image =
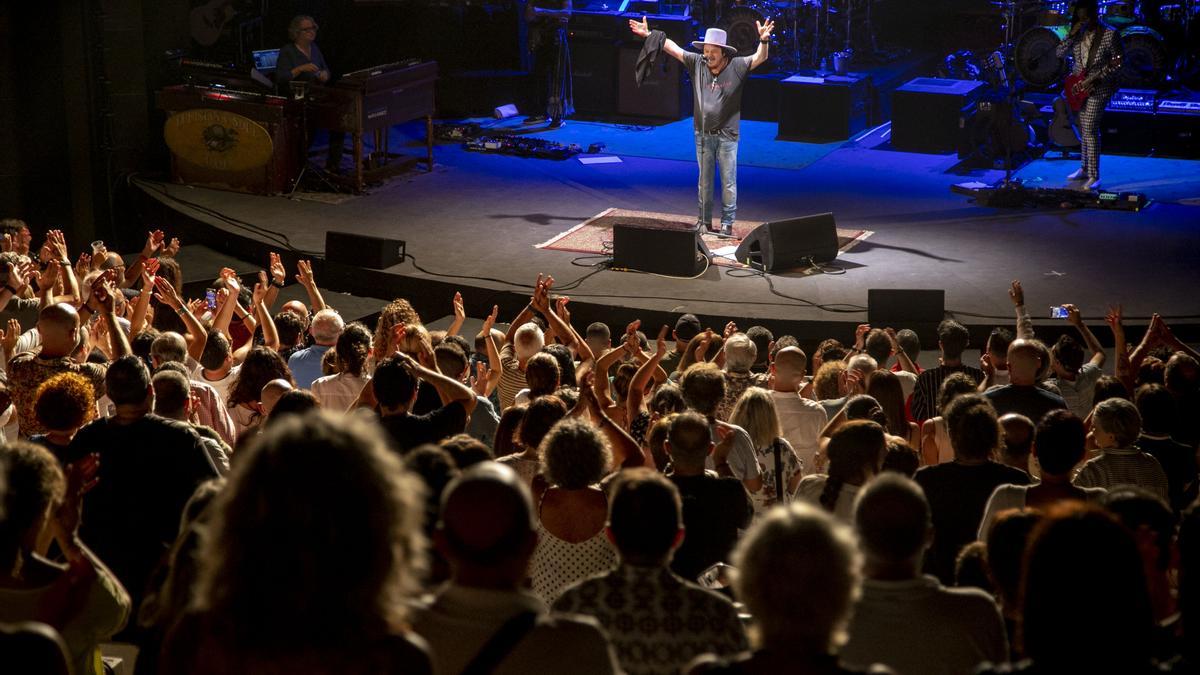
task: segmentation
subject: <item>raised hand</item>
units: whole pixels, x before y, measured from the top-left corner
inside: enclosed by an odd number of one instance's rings
[[[148,233],[147,239],[141,254],[143,258],[153,258],[164,246],[165,234],[160,230],[154,230]]]
[[[456,322],[460,323],[465,320],[466,316],[463,298],[460,292],[456,292],[453,298],[452,303],[453,312]]]
[[[315,287],[315,279],[313,274],[311,262],[308,260],[299,260],[297,263],[297,273],[295,276],[296,281],[308,288]]]
[[[178,237],[172,237],[161,253],[161,255],[172,258],[176,257],[181,247],[180,240]]]
[[[871,326],[868,324],[860,324],[856,327],[855,336],[855,342],[854,344],[855,348],[861,351],[864,347],[865,337],[871,330]]]
[[[492,311],[484,320],[481,332],[486,338],[490,333],[498,317],[498,305],[494,305]]]
[[[101,310],[106,313],[115,312],[116,306],[116,288],[110,280],[102,276],[95,281],[92,288],[92,294]]]
[[[75,272],[77,277],[81,278],[87,274],[90,270],[91,256],[85,252],[82,252],[79,257],[75,265]]]
[[[13,239],[11,234],[4,234],[2,240],[0,240],[0,249],[4,252],[10,252],[14,249],[14,244]]]
[[[255,285],[252,292],[252,303],[253,307],[257,307],[265,298],[269,285],[267,281],[267,272],[259,270],[258,275],[258,281]]]
[[[995,368],[990,356],[985,349],[985,351],[980,357],[980,366],[985,375],[989,380],[994,376]]]
[[[570,325],[571,321],[571,316],[567,306],[570,300],[569,296],[562,296],[556,299],[556,313],[566,324]]]
[[[1010,298],[1015,306],[1019,307],[1024,305],[1024,295],[1020,280],[1014,280],[1011,284],[1009,291]]]
[[[286,278],[286,270],[278,253],[274,252],[269,252],[269,269],[272,280],[275,284],[281,286],[284,282]]]
[[[648,23],[644,15],[643,19],[639,22],[632,19],[629,20],[629,26],[634,35],[644,39],[649,36],[650,30],[648,27]]]
[[[713,339],[713,333],[712,329],[706,329],[701,340],[694,353],[695,361],[699,363],[707,360],[706,356]]]
[[[241,288],[241,283],[235,271],[231,268],[225,267],[220,270],[219,277],[225,281],[226,286],[232,294],[237,294]]]
[[[159,302],[168,306],[173,309],[178,310],[182,307],[182,303],[173,285],[165,279],[161,277],[154,277],[153,282],[156,292],[155,296]],[[201,299],[194,302],[203,302]]]
[[[51,249],[52,254],[57,261],[69,261],[69,255],[65,237],[61,230],[50,230],[47,234],[47,244]]]
[[[756,27],[760,40],[765,40],[769,38],[772,33],[774,28],[774,24],[773,20],[768,18],[765,22],[760,22],[756,21]]]
[[[1067,313],[1067,321],[1072,325],[1078,327],[1082,325],[1081,315],[1077,307],[1072,304],[1064,304],[1063,307]]]
[[[727,340],[734,334],[738,332],[738,328],[735,322],[731,321],[726,324],[722,335],[723,339]]]
[[[3,346],[5,356],[11,356],[15,350],[16,344],[21,334],[21,329],[20,322],[16,319],[9,319],[7,323],[7,330],[0,330],[0,342]]]
[[[52,287],[58,279],[60,268],[60,262],[56,259],[51,259],[46,262],[46,267],[40,273],[37,278],[38,289],[43,290]]]
[[[657,338],[656,347],[656,357],[661,358],[667,353],[668,345],[668,337],[670,333],[670,327],[666,325],[663,325]]]
[[[1114,329],[1121,326],[1123,317],[1123,306],[1119,304],[1114,306],[1110,306],[1105,317],[1106,322],[1110,327]]]

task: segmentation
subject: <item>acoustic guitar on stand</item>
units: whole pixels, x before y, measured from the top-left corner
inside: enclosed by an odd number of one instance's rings
[[[1095,84],[1118,70],[1121,66],[1121,55],[1117,54],[1106,65],[1097,69],[1085,69],[1078,73],[1067,76],[1064,82],[1064,89],[1063,94],[1072,112],[1079,112],[1087,101]]]

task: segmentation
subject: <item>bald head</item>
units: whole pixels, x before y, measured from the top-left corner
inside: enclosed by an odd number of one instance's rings
[[[1008,360],[1010,380],[1013,385],[1030,386],[1036,384],[1039,375],[1045,363],[1044,359],[1046,351],[1043,345],[1033,340],[1019,339],[1011,343],[1008,350]]]
[[[292,313],[299,317],[307,323],[309,316],[309,312],[307,307],[302,301],[294,300],[284,304],[281,311],[287,311]]]
[[[1014,413],[1003,415],[999,420],[1003,433],[1003,443],[1001,447],[1000,460],[1007,465],[1028,472],[1029,468],[1029,461],[1036,430],[1034,423],[1026,416]]]
[[[795,391],[798,384],[806,374],[807,368],[807,356],[799,347],[786,347],[777,351],[774,359],[775,387],[776,391]]]
[[[80,325],[80,319],[74,307],[66,303],[55,303],[45,308],[39,313],[38,328],[42,338],[42,355],[49,357],[58,357],[70,355],[76,348],[78,340],[78,332]]]
[[[535,542],[532,505],[528,489],[516,473],[507,466],[492,462],[483,462],[467,469],[447,487],[443,497],[439,525],[439,543],[456,568],[498,568],[508,564],[513,570],[513,575],[523,577],[526,563]],[[485,519],[479,514],[489,514]]]
[[[274,379],[265,384],[260,393],[260,400],[262,407],[263,414],[269,415],[281,397],[294,388],[286,379]]]

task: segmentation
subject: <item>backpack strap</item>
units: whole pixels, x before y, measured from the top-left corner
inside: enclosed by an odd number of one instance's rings
[[[463,670],[461,675],[487,675],[493,672],[499,664],[503,662],[537,624],[538,612],[527,611],[515,615],[503,624],[480,649]]]

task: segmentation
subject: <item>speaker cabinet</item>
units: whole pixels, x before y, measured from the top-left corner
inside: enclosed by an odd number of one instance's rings
[[[385,269],[404,261],[406,241],[396,239],[332,231],[327,231],[325,250],[327,261],[372,269]]]
[[[618,95],[617,112],[621,115],[636,117],[648,117],[678,120],[691,115],[693,98],[690,85],[679,62],[662,52],[639,88],[634,76],[641,47],[640,43],[624,45],[619,49],[618,66]]]
[[[616,61],[614,54],[618,48],[617,40],[593,39],[579,39],[571,42],[572,88],[574,105],[577,112],[585,114],[600,115],[610,115],[614,113],[617,99]]]
[[[779,102],[778,138],[782,140],[821,141],[844,140],[866,128],[868,117],[868,78],[859,75],[827,76],[808,75],[800,73],[779,82],[778,98]]]
[[[834,216],[831,212],[764,223],[753,230],[740,244],[735,254],[737,260],[756,268],[768,271],[786,270],[808,265],[815,262],[827,262],[836,258],[839,246]]]
[[[698,229],[693,226],[675,226],[659,223],[653,225],[641,224],[618,224],[613,225],[613,268],[656,273],[671,276],[691,277],[701,273],[710,258],[710,253],[701,238]]]
[[[893,114],[891,144],[894,149],[913,152],[942,153],[955,151],[959,135],[960,119],[965,109],[976,101],[984,84],[978,81],[936,78],[916,78],[896,89],[891,96]]]

